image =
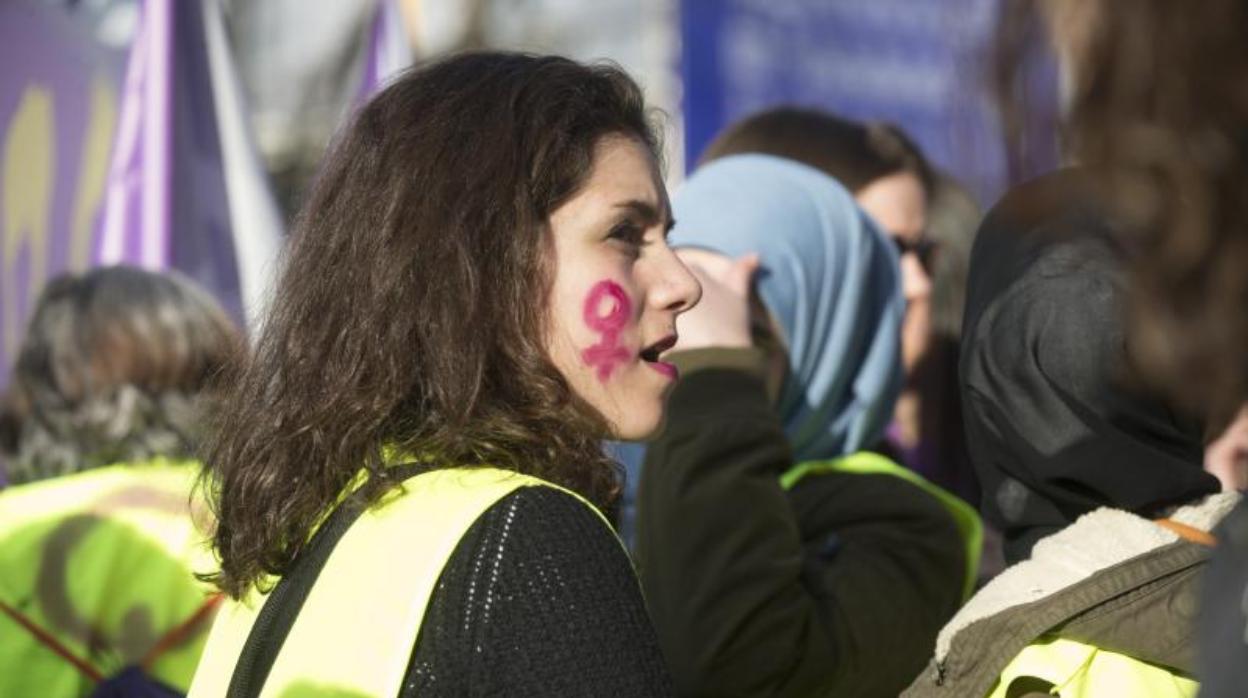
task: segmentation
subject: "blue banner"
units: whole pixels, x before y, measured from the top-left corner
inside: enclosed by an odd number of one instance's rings
[[[1038,116],[1029,127],[1027,172],[1009,173],[996,112],[987,85],[991,42],[1001,0],[685,0],[681,2],[682,65],[686,160],[691,169],[710,140],[725,126],[756,111],[782,104],[818,107],[856,120],[882,120],[897,124],[915,139],[935,165],[966,183],[986,205],[995,200],[1013,177],[1038,173],[1057,165],[1056,139],[1052,114]],[[1041,66],[1040,83],[1046,103],[1057,104],[1056,71],[1049,65]]]

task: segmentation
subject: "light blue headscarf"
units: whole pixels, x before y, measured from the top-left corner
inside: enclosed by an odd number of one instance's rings
[[[674,247],[699,247],[734,257],[757,251],[761,265],[755,281],[762,300],[783,330],[790,368],[778,405],[797,462],[842,456],[875,445],[889,421],[904,377],[900,359],[900,326],[904,308],[895,247],[858,207],[850,194],[835,180],[817,170],[792,161],[765,155],[738,155],[715,161],[697,170],[672,199],[676,223],[669,239]]]

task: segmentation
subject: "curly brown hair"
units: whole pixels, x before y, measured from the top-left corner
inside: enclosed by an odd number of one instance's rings
[[[484,464],[535,475],[574,489],[602,506],[618,492],[618,469],[601,448],[610,428],[601,415],[573,392],[546,352],[547,302],[553,275],[548,217],[582,188],[592,168],[595,143],[608,134],[635,137],[658,159],[658,143],[638,86],[616,66],[584,66],[563,58],[496,52],[458,54],[408,71],[364,106],[334,146],[295,224],[282,275],[253,358],[237,380],[216,424],[218,435],[207,456],[209,487],[220,523],[214,538],[222,569],[211,579],[232,596],[290,568],[318,520],[363,469],[369,474],[362,491],[371,501],[398,484],[386,475],[385,449],[426,458],[437,467],[472,467]]]
[[[1057,45],[1067,59],[1071,77],[1062,138],[1073,157],[1101,174],[1112,202],[1131,224],[1130,246],[1136,250],[1132,307],[1133,351],[1151,376],[1183,403],[1211,414],[1228,413],[1248,395],[1248,3],[1243,0],[1056,0],[1013,0],[1004,13],[999,33],[996,84],[1009,123],[1018,123],[1018,115],[1031,107],[1018,91],[1023,36],[1047,24]]]

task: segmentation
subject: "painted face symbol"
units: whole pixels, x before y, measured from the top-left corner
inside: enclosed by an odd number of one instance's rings
[[[587,295],[583,309],[583,318],[586,325],[601,336],[600,341],[582,351],[582,360],[589,366],[595,369],[599,381],[607,382],[617,366],[626,362],[632,358],[632,353],[619,344],[619,335],[626,326],[632,313],[632,304],[625,290],[618,284],[608,279],[595,284]]]

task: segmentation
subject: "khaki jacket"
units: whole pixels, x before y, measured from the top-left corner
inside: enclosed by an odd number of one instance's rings
[[[1123,511],[1105,508],[1087,514],[1070,526],[1036,544],[1032,557],[1011,567],[978,592],[939,634],[935,656],[903,695],[909,698],[986,696],[996,688],[1003,670],[1028,646],[1045,638],[1060,637],[1120,654],[1190,679],[1194,673],[1194,628],[1200,577],[1212,550],[1148,520]],[[1169,519],[1199,531],[1209,531],[1240,500],[1237,493],[1223,493],[1175,511]],[[1009,695],[1032,695],[1020,686]]]

